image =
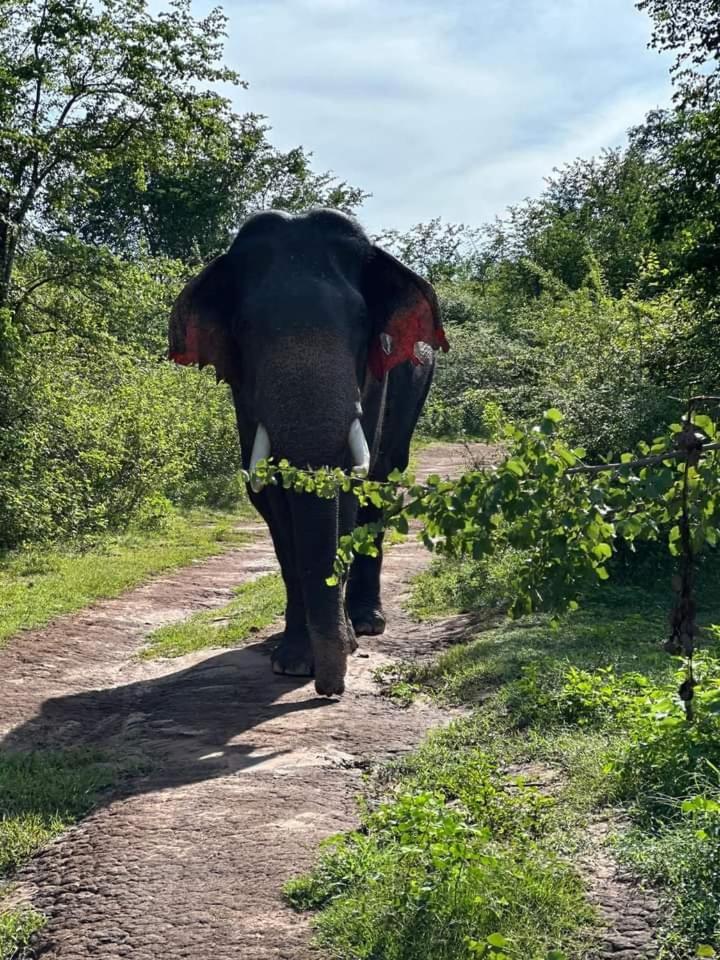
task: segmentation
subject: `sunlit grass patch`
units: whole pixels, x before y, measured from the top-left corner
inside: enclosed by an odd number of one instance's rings
[[[499,760],[466,739],[470,731],[461,727],[449,735],[440,733],[398,767],[391,799],[363,813],[362,830],[326,841],[314,871],[287,884],[286,895],[294,907],[319,911],[314,922],[318,943],[343,960],[380,956],[394,960],[463,960],[475,956],[501,956],[521,960],[545,960],[549,957],[579,956],[591,940],[595,915],[586,902],[582,881],[569,862],[558,856],[552,836],[552,800],[501,770]],[[482,944],[503,946],[503,952],[481,951]],[[560,946],[570,953],[552,953]]]
[[[137,531],[96,540],[83,548],[49,547],[13,551],[0,558],[0,590],[3,600],[0,610],[0,645],[18,631],[42,625],[59,615],[73,612],[100,598],[113,597],[153,575],[184,565],[194,559],[216,555],[247,538],[235,528],[242,518],[239,514],[205,510],[172,517],[161,530]]]
[[[97,751],[82,750],[48,752],[6,753],[0,757],[0,878],[16,869],[38,850],[86,814],[92,808],[100,794],[115,783],[121,769]]]
[[[32,935],[41,929],[46,924],[46,919],[43,915],[31,908],[27,907],[3,911],[0,904],[0,960],[18,960],[25,955],[24,951],[30,944]]]
[[[231,647],[243,642],[259,630],[269,625],[283,613],[285,605],[285,590],[280,574],[268,574],[237,587],[235,599],[220,609],[200,613],[183,622],[162,627],[149,636],[149,645],[139,653],[142,658],[175,657],[206,648]]]

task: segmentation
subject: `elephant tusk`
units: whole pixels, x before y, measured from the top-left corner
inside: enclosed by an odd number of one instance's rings
[[[266,459],[270,454],[271,449],[269,436],[266,429],[262,423],[259,423],[257,429],[252,450],[249,467],[250,479],[250,485],[253,492],[258,493],[262,490],[265,485],[264,482],[254,475],[259,461]]]
[[[362,476],[367,476],[370,465],[370,453],[366,438],[359,419],[355,418],[350,427],[348,439],[353,462],[352,472]]]

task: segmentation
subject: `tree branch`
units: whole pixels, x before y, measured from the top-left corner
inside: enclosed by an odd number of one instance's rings
[[[692,451],[678,450],[670,450],[665,453],[637,459],[632,461],[592,465],[584,465],[568,469],[565,473],[569,475],[576,474],[596,474],[604,472],[616,471],[626,468],[634,469],[640,467],[655,465],[667,460],[678,460],[687,459]],[[720,442],[709,444],[704,444],[699,452],[701,456],[709,452],[720,450]]]

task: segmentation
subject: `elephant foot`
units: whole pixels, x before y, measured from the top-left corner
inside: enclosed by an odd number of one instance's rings
[[[345,690],[344,678],[332,677],[322,678],[318,677],[315,682],[315,688],[318,695],[324,697],[341,696]]]
[[[353,624],[348,616],[346,620],[347,626],[347,632],[346,649],[349,656],[355,653],[359,645]]]
[[[282,675],[301,677],[311,677],[315,675],[314,660],[309,636],[305,633],[294,633],[290,634],[286,632],[273,652],[271,658],[273,672]]]
[[[382,608],[378,606],[376,607],[362,607],[355,610],[351,610],[350,614],[354,630],[357,636],[376,636],[384,633],[386,626],[386,620]]]

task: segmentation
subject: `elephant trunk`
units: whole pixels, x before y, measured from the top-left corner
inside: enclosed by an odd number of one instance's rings
[[[318,694],[326,696],[343,694],[350,639],[345,615],[342,584],[328,586],[326,580],[332,573],[339,535],[339,498],[326,499],[310,494],[293,494],[290,501],[298,572],[302,586],[308,629],[310,635],[315,665],[315,686]]]

